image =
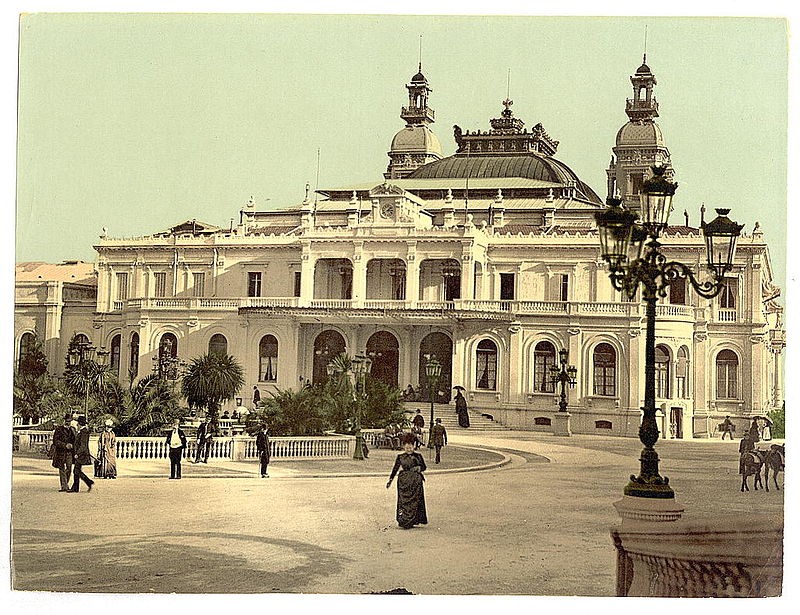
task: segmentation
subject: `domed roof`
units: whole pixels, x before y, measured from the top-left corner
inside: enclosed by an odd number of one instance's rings
[[[650,69],[648,65],[644,63],[637,69],[636,74],[652,74]]]
[[[522,154],[474,155],[457,154],[424,165],[410,174],[408,178],[506,178],[515,177],[533,179],[567,185],[573,183],[588,200],[601,203],[600,197],[565,164],[551,157],[547,157],[532,153]]]
[[[628,122],[618,131],[616,138],[616,146],[634,145],[637,146],[648,145],[665,146],[662,132],[659,126],[654,122],[644,122],[642,123]]]
[[[391,152],[407,152],[411,153],[418,152],[437,153],[440,157],[442,154],[442,150],[440,142],[434,132],[427,125],[411,125],[404,128],[397,133],[392,140],[391,147]]]
[[[427,83],[427,80],[424,75],[420,71],[412,77],[411,82],[414,83]]]

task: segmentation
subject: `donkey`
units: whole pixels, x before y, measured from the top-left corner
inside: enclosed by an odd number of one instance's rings
[[[766,492],[769,492],[769,474],[772,468],[774,485],[776,490],[780,489],[778,485],[777,476],[779,472],[785,471],[785,445],[772,444],[769,450],[765,452],[764,467],[764,480]]]
[[[766,455],[766,451],[761,451],[756,449],[742,454],[740,460],[740,472],[742,476],[741,492],[750,491],[747,481],[748,476],[754,476],[753,484],[755,490],[758,490],[759,486],[763,487],[761,476],[761,469],[764,464]]]

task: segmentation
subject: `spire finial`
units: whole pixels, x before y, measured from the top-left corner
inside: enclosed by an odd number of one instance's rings
[[[510,74],[511,70],[509,66],[507,76],[507,99],[510,99]]]
[[[646,64],[647,41],[647,31],[648,27],[646,23],[645,27],[644,44],[643,60],[643,64]]]
[[[422,66],[421,62],[422,56],[422,35],[419,35],[419,61],[418,72],[421,73],[422,71]]]

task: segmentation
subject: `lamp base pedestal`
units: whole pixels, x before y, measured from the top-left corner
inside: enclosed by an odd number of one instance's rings
[[[570,427],[570,418],[572,415],[568,412],[556,412],[553,416],[553,436],[572,436],[572,430]]]
[[[553,434],[559,436],[572,436],[570,421],[571,416],[569,412],[556,412],[552,422],[553,430]]]
[[[623,527],[638,526],[636,525],[679,521],[685,508],[675,499],[653,498],[639,497],[624,495],[622,499],[613,504],[621,518]]]

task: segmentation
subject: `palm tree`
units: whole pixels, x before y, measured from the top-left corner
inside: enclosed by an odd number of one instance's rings
[[[141,379],[126,392],[125,409],[119,417],[118,435],[134,435],[138,436],[159,434],[162,427],[168,424],[181,413],[176,395],[170,383],[160,378],[155,374],[151,374]]]
[[[207,410],[214,426],[216,426],[220,406],[226,401],[233,399],[244,384],[243,369],[235,358],[226,354],[220,354],[212,352],[193,359],[187,367],[182,380],[182,393],[191,407]]]

